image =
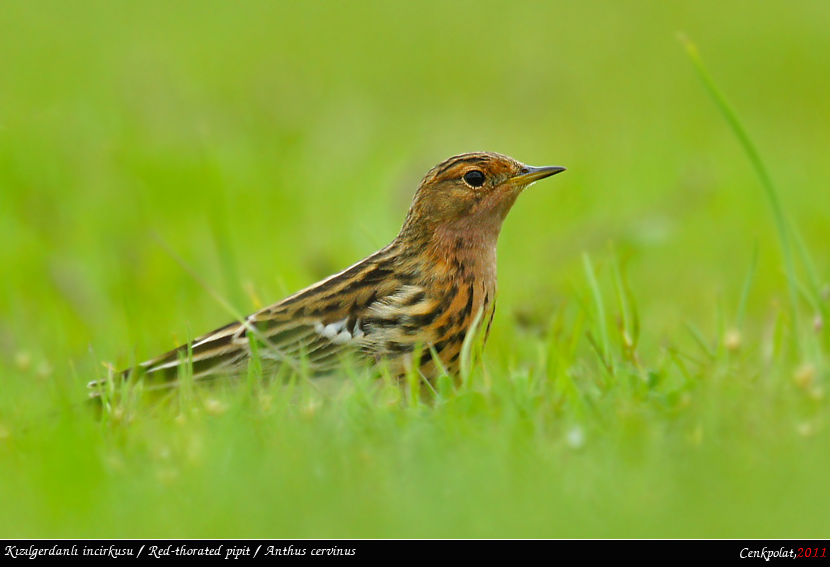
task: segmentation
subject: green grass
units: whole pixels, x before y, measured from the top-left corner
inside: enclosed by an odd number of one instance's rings
[[[427,3],[423,5],[179,2],[42,4],[36,11],[23,2],[4,2],[0,24],[0,396],[0,537],[828,537],[828,308],[828,99],[826,6],[821,0],[746,6],[720,3]],[[235,387],[182,387],[166,405],[146,405],[135,396],[97,422],[80,409],[87,381],[147,358],[337,271],[387,243],[399,228],[415,186],[428,167],[453,154],[476,149],[498,150],[535,165],[565,165],[568,172],[526,191],[506,221],[499,247],[499,309],[484,354],[468,343],[462,387],[439,381],[434,403],[424,403],[413,383],[402,389],[351,371],[335,384],[262,383],[256,368]],[[675,38],[680,30],[696,42],[693,66]]]

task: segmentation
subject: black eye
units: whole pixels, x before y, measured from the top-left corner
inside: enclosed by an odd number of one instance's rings
[[[484,184],[485,180],[485,174],[478,170],[473,170],[466,173],[463,177],[466,183],[473,187],[480,187]]]

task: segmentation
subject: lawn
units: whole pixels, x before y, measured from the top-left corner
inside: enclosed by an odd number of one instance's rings
[[[492,2],[356,3],[96,1],[31,3],[5,0],[0,11],[0,525],[0,537],[691,537],[830,537],[830,424],[827,314],[830,309],[830,159],[830,12],[824,0],[792,2]],[[450,155],[473,150],[499,151],[531,165],[563,165],[568,171],[526,190],[506,220],[499,244],[499,306],[486,349],[458,388],[442,382],[434,400],[350,370],[324,388],[305,379],[178,390],[166,404],[128,403],[95,419],[83,408],[87,384],[234,319],[217,294],[239,312],[249,313],[352,264],[393,239],[423,173]],[[682,38],[693,41],[706,68],[697,67]]]

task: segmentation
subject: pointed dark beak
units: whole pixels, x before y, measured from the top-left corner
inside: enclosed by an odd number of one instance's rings
[[[545,166],[539,167],[527,166],[523,166],[519,175],[513,178],[513,182],[518,185],[526,185],[564,171],[567,169],[560,166]]]

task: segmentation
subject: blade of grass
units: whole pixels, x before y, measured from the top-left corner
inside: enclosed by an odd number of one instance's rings
[[[742,327],[745,314],[748,297],[752,282],[756,273],[758,256],[758,243],[756,242],[753,251],[750,267],[746,277],[739,302],[736,318],[736,328],[740,330]]]
[[[811,302],[824,318],[827,319],[827,308],[826,303],[820,300],[821,296],[821,282],[814,264],[811,258],[798,228],[792,222],[790,225],[797,251],[807,274],[808,280],[810,287]]]
[[[612,246],[611,249],[611,260],[612,272],[618,304],[621,311],[621,326],[620,331],[623,354],[629,362],[637,364],[636,353],[639,334],[639,320],[632,294],[626,280],[625,275]]]
[[[474,348],[478,333],[478,330],[484,315],[483,308],[480,308],[475,317],[467,332],[461,347],[460,364],[460,370],[462,383],[466,388],[469,387],[475,353]]]
[[[690,321],[686,321],[685,326],[695,340],[698,345],[711,360],[716,359],[716,354],[708,344],[703,334],[697,326]]]
[[[626,347],[632,342],[629,331],[631,327],[631,318],[622,282],[622,276],[620,266],[612,247],[611,254],[611,259],[612,273],[617,302],[620,311],[621,323],[623,338],[623,343]]]
[[[286,355],[263,334],[233,307],[233,305],[212,288],[179,256],[172,249],[156,232],[152,234],[161,247],[198,283],[238,322],[249,332],[264,344],[270,350],[280,357],[280,361],[289,365],[298,375],[303,376],[307,375],[296,361]]]
[[[583,264],[594,301],[596,311],[600,342],[599,344],[601,357],[607,366],[606,360],[610,353],[608,332],[606,326],[606,321],[605,310],[603,300],[591,261],[587,253],[583,253]]]
[[[736,114],[716,84],[703,62],[696,45],[682,34],[679,39],[684,44],[686,51],[706,89],[742,146],[758,176],[770,206],[772,210],[784,261],[790,300],[790,311],[793,328],[796,332],[792,333],[794,344],[799,347],[798,318],[798,294],[795,284],[795,270],[788,227],[780,200],[767,169],[756,148]]]

